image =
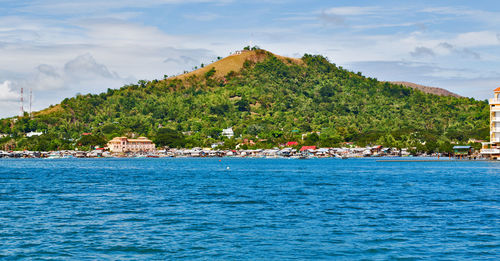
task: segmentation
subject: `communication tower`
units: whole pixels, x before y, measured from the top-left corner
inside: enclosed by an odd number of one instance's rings
[[[21,86],[20,101],[20,116],[22,117],[24,114],[24,106],[23,89]]]

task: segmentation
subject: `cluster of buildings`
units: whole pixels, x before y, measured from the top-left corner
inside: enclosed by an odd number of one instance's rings
[[[321,158],[330,158],[328,157],[341,158],[368,157],[391,156],[406,156],[411,155],[405,150],[401,151],[396,149],[386,148],[379,146],[359,148],[318,148],[315,146],[302,146],[299,150],[291,147],[267,149],[227,150],[216,150],[204,148],[182,149],[171,149],[158,151],[159,155],[164,155],[168,157],[222,157],[226,156],[235,157],[246,157],[269,158],[308,158],[312,157]]]
[[[303,146],[299,149],[289,147],[268,149],[228,150],[220,150],[208,148],[174,149],[155,150],[152,142],[146,138],[130,139],[120,137],[112,140],[108,145],[110,151],[101,148],[90,151],[67,150],[47,152],[40,152],[24,151],[10,152],[0,151],[0,157],[17,158],[89,158],[112,157],[152,157],[156,158],[161,157],[245,157],[268,158],[309,158],[313,157],[320,158],[345,158],[391,156],[407,156],[411,155],[405,150],[386,148],[379,146],[359,148],[318,148],[315,146]]]
[[[68,150],[69,151],[43,152],[32,152],[28,151],[12,152],[0,151],[0,157],[23,157],[46,158],[63,158],[74,157],[78,158],[87,157],[147,157],[221,157],[225,156],[242,157],[290,157],[294,158],[315,157],[335,157],[340,158],[363,157],[394,156],[409,156],[410,154],[406,149],[400,150],[393,148],[384,148],[381,146],[358,148],[318,148],[315,146],[303,146],[299,149],[293,149],[299,144],[296,142],[290,142],[283,144],[284,148],[262,149],[245,150],[241,149],[233,150],[217,150],[218,144],[209,148],[176,149],[156,150],[155,144],[149,139],[145,137],[140,137],[136,139],[130,139],[126,137],[117,137],[109,141],[106,148],[100,148],[89,152]],[[482,142],[481,157],[492,160],[500,160],[500,87],[494,90],[494,98],[489,99],[490,111],[490,142]],[[475,158],[479,155],[474,153],[473,149],[469,146],[454,146],[454,155],[461,158]],[[227,128],[222,131],[222,135],[229,138],[234,136],[233,128]],[[31,132],[27,134],[28,137],[41,135],[41,132]],[[430,155],[420,155],[423,156],[432,156]],[[245,144],[250,142],[244,141]]]

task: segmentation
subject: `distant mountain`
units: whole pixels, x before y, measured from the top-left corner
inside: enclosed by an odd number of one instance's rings
[[[415,89],[422,91],[426,93],[438,95],[443,96],[449,96],[461,98],[462,96],[459,95],[442,88],[425,86],[409,82],[403,81],[391,81],[390,83],[394,84],[401,85]]]
[[[238,143],[245,143],[245,139],[256,141],[254,147],[271,148],[288,141],[297,141],[301,144],[324,146],[339,146],[344,142],[353,142],[359,145],[374,144],[401,147],[410,147],[425,151],[450,150],[450,142],[465,142],[470,138],[483,139],[489,136],[488,120],[489,112],[488,104],[469,98],[462,98],[455,95],[442,96],[445,92],[430,94],[425,89],[378,81],[346,70],[330,62],[322,56],[305,54],[301,59],[282,57],[260,49],[239,52],[191,72],[161,80],[143,81],[99,94],[87,94],[65,99],[59,104],[35,114],[33,118],[27,117],[0,120],[0,133],[13,135],[0,139],[0,146],[12,148],[38,150],[75,148],[89,148],[117,136],[148,136],[159,144],[190,147],[206,147],[223,140],[225,147],[232,148]],[[235,138],[229,140],[221,134],[222,128],[233,128]],[[43,131],[43,136],[28,138],[23,135],[30,131]],[[170,143],[164,139],[175,139],[175,143]]]

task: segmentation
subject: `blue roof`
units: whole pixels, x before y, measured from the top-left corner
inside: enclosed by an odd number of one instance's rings
[[[470,146],[454,146],[453,149],[469,149],[472,147]]]

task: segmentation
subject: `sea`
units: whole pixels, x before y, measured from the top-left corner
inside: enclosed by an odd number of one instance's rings
[[[0,159],[0,260],[178,260],[388,260],[500,260],[500,162],[475,161],[425,162],[380,162],[375,159],[315,159],[163,158],[107,159]]]

